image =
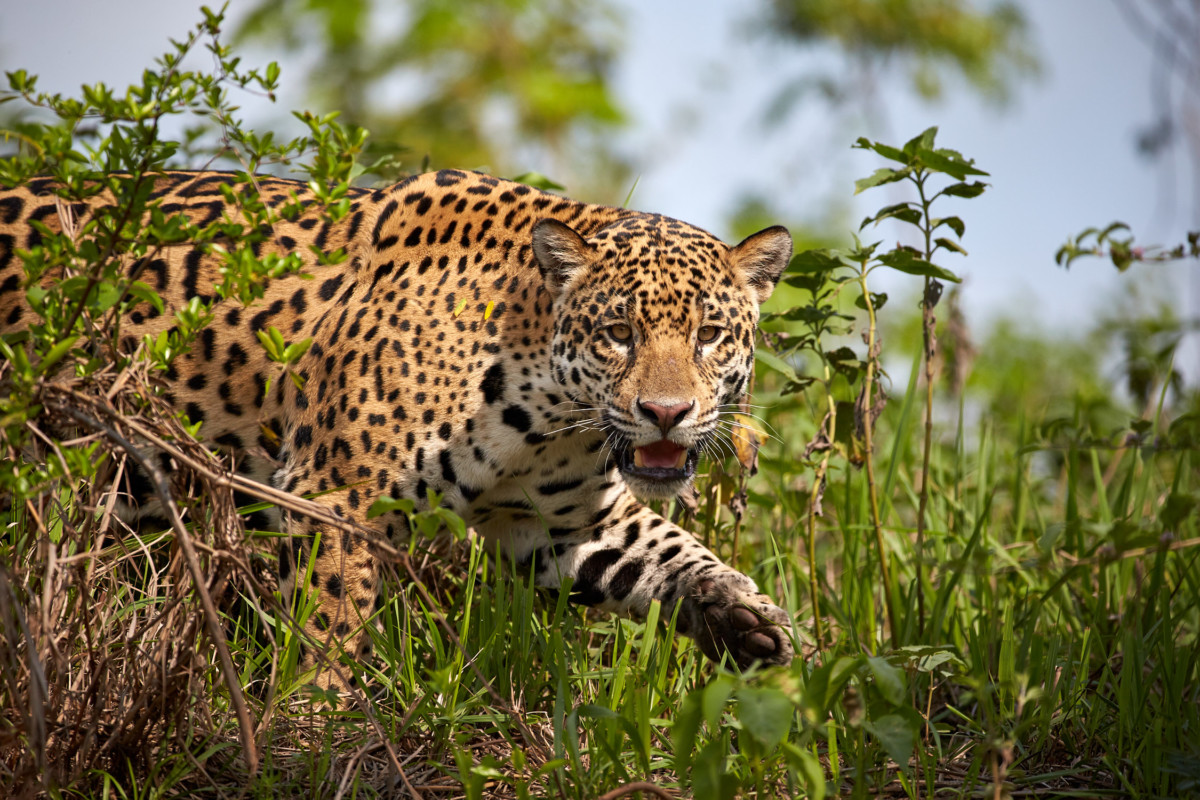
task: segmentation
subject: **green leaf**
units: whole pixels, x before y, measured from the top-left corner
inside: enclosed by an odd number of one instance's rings
[[[1126,231],[1130,230],[1128,225],[1119,221],[1114,221],[1100,231],[1097,238],[1098,242],[1102,243],[1109,239],[1113,233],[1120,231]]]
[[[912,164],[912,157],[921,151],[931,149],[934,143],[938,129],[936,126],[932,126],[917,136],[909,140],[903,147],[904,154],[909,157],[908,163]]]
[[[448,509],[440,507],[434,510],[434,512],[451,532],[457,541],[461,541],[466,538],[467,532],[467,527],[465,522],[459,515]]]
[[[786,741],[783,744],[783,751],[789,762],[801,776],[804,782],[807,796],[815,800],[824,800],[827,792],[826,780],[824,770],[818,758],[811,753]]]
[[[40,313],[43,302],[48,295],[48,291],[39,285],[35,284],[29,287],[26,291],[26,298],[31,308]]]
[[[40,374],[46,374],[73,346],[79,337],[70,337],[57,343],[46,355],[39,364],[37,369]]]
[[[906,178],[911,174],[912,170],[908,167],[898,170],[883,168],[877,169],[871,176],[855,181],[855,191],[856,195],[876,186],[897,182]]]
[[[398,511],[407,514],[412,514],[415,507],[414,501],[408,498],[402,498],[396,499],[389,496],[382,496],[373,502],[368,509],[368,518],[374,518],[384,514]]]
[[[946,149],[935,150],[923,148],[919,148],[916,154],[922,165],[931,171],[947,174],[959,181],[963,181],[970,175],[988,175],[988,173],[973,166],[973,161],[965,159],[954,151]]]
[[[956,668],[962,667],[963,663],[954,650],[947,646],[938,646],[920,645],[918,646],[908,646],[900,648],[897,654],[906,657],[906,663],[918,672],[929,673],[941,672],[948,675],[953,673]]]
[[[780,314],[772,315],[772,318],[803,322],[809,325],[817,325],[831,319],[839,319],[852,320],[852,317],[836,311],[830,306],[819,306],[807,305],[792,308]]]
[[[944,237],[935,238],[935,244],[943,248],[963,255],[967,255],[967,252],[961,245],[954,241]]]
[[[879,257],[878,263],[904,273],[934,278],[950,282],[958,283],[962,280],[952,272],[932,263],[916,257],[909,250],[894,250]]]
[[[282,360],[286,363],[292,363],[301,357],[307,352],[314,340],[310,337],[298,342],[287,346],[284,350],[282,356]]]
[[[876,311],[881,310],[886,303],[889,296],[885,293],[877,293],[871,292],[872,305]],[[866,302],[864,298],[861,294],[856,296],[854,302],[856,306],[863,310],[867,310]]]
[[[676,774],[681,777],[686,775],[690,769],[696,738],[702,721],[701,690],[689,692],[676,715],[672,730],[672,741],[674,745]]]
[[[874,678],[876,686],[885,700],[894,705],[902,705],[905,700],[905,691],[904,680],[902,672],[882,657],[877,656],[866,659],[868,668]]]
[[[121,292],[117,285],[106,281],[102,281],[96,285],[96,293],[93,307],[97,310],[102,311],[106,311],[114,306],[121,299]]]
[[[859,137],[851,148],[864,149],[872,151],[886,158],[906,165],[910,163],[910,159],[900,150],[894,147],[880,143],[871,141],[863,137]]]
[[[795,274],[784,277],[782,281],[785,285],[804,290],[815,295],[821,288],[825,281],[825,276],[821,273],[813,273],[811,274]]]
[[[780,374],[789,379],[795,379],[798,377],[794,369],[785,361],[773,352],[768,349],[759,347],[755,350],[755,358],[756,362]]]
[[[865,218],[859,227],[860,231],[871,223],[876,223],[889,218],[895,218],[907,223],[915,225],[921,221],[921,211],[907,202],[884,207],[874,216]]]
[[[800,252],[793,256],[785,273],[800,274],[807,274],[831,271],[845,265],[841,259],[834,255],[827,249],[811,249]]]
[[[965,224],[958,216],[952,216],[944,218],[936,218],[932,220],[933,225],[931,229],[935,229],[944,225],[950,227],[960,239],[965,231]]]
[[[256,335],[263,347],[267,352],[269,358],[274,361],[279,361],[282,355],[281,351],[277,347],[272,338],[267,331],[257,330]]]
[[[1200,495],[1193,493],[1172,492],[1167,498],[1159,514],[1160,521],[1165,528],[1172,529],[1178,526],[1200,508]]]
[[[127,287],[128,294],[140,301],[149,303],[159,314],[163,313],[164,308],[164,304],[159,294],[148,285],[140,281],[135,281]]]
[[[960,182],[948,186],[941,190],[941,194],[949,196],[953,196],[965,198],[973,198],[981,195],[989,184],[981,182],[974,182],[970,183]]]
[[[876,242],[865,244],[859,242],[856,237],[854,246],[843,253],[844,257],[858,264],[864,263],[874,257],[874,252],[882,242]],[[851,275],[848,279],[854,279]]]
[[[914,750],[917,734],[908,718],[899,714],[889,714],[875,720],[864,722],[864,728],[876,737],[891,759],[907,772],[909,759]]]
[[[738,785],[737,777],[726,772],[726,743],[719,739],[708,744],[699,752],[694,764],[692,778],[692,787],[696,800],[733,800],[737,793]]]
[[[565,191],[566,187],[560,184],[540,173],[535,171],[530,171],[511,178],[512,181],[547,191]]]
[[[704,719],[714,731],[719,729],[725,706],[733,690],[732,680],[727,676],[719,675],[710,682],[703,691],[702,698],[702,707]]]
[[[783,692],[774,688],[752,688],[740,689],[737,694],[737,716],[746,731],[766,747],[772,749],[780,743],[790,730],[794,712],[792,704]]]
[[[33,377],[25,348],[19,345],[13,347],[6,341],[0,339],[0,353],[12,364],[17,375],[24,377]]]

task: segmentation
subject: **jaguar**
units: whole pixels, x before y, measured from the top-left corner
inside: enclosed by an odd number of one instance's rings
[[[445,170],[408,178],[387,188],[350,190],[348,214],[334,222],[305,183],[259,176],[260,200],[283,213],[258,253],[300,254],[305,273],[277,276],[251,306],[215,295],[221,262],[211,250],[190,244],[164,246],[138,273],[163,297],[164,310],[141,303],[122,319],[122,349],[172,327],[174,311],[196,296],[208,303],[215,317],[166,375],[166,398],[199,428],[204,443],[230,453],[247,477],[294,494],[311,495],[339,517],[398,539],[408,534],[406,516],[397,510],[372,518],[367,511],[379,498],[407,498],[424,510],[433,491],[496,553],[534,576],[536,585],[558,590],[569,577],[572,601],[639,619],[658,599],[708,657],[746,667],[755,662],[787,665],[794,655],[790,619],[757,586],[643,501],[675,497],[692,482],[700,455],[722,435],[722,417],[744,397],[752,374],[759,305],[768,298],[793,253],[787,229],[772,226],[731,247],[701,229],[665,216],[580,202],[484,174]],[[303,659],[323,686],[343,686],[336,662],[317,657],[343,648],[352,658],[371,658],[369,623],[380,595],[381,563],[377,551],[349,532],[299,514],[281,514],[266,522],[284,533],[277,550],[280,587],[286,597],[305,574],[318,594]],[[0,333],[21,330],[33,321],[20,251],[38,246],[45,230],[62,231],[64,207],[52,180],[39,178],[0,193]],[[227,213],[242,184],[229,172],[165,172],[154,176],[152,194],[164,211],[205,225]],[[300,380],[271,380],[274,368],[256,334],[273,327],[291,341],[311,340],[308,349],[291,367]],[[71,210],[84,219],[106,200],[103,194]],[[134,478],[130,488],[134,503],[149,491]],[[339,264],[319,256],[340,249],[346,254]]]

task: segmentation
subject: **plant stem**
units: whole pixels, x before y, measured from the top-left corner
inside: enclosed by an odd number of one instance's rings
[[[922,331],[926,396],[921,481],[916,526],[916,551],[914,562],[917,603],[917,621],[918,635],[924,637],[925,608],[923,586],[923,560],[924,538],[929,491],[930,462],[933,424],[933,363],[936,347],[933,288],[931,284],[933,279],[926,276],[921,304],[922,312]],[[914,178],[922,205],[922,231],[924,235],[924,259],[932,261],[930,206],[932,201],[926,197],[924,189],[926,174],[922,172]]]
[[[867,286],[867,262],[863,261],[860,268],[859,281],[869,320],[867,345],[866,374],[863,392],[862,417],[865,457],[871,518],[880,560],[880,573],[884,591],[884,600],[893,648],[900,646],[899,630],[893,600],[893,588],[888,561],[888,555],[883,538],[873,463],[873,430],[872,407],[873,403],[875,370],[877,358],[876,347],[876,315],[872,299]]]
[[[814,632],[817,643],[818,650],[824,645],[822,620],[819,608],[819,587],[815,552],[816,518],[820,512],[820,505],[836,428],[836,402],[830,390],[831,374],[827,361],[824,367],[824,381],[826,400],[828,406],[826,432],[828,446],[819,464],[814,473],[812,489],[810,494],[806,535],[806,544],[809,573],[810,592],[814,618]]]

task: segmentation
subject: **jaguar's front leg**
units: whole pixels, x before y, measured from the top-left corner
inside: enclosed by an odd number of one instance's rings
[[[372,651],[370,627],[379,596],[379,556],[368,540],[340,527],[319,522],[299,514],[284,513],[285,536],[279,544],[279,579],[282,598],[291,607],[297,600],[297,586],[303,582],[314,604],[307,615],[303,628],[304,636],[300,649],[300,671],[313,674],[313,681],[319,688],[336,690],[340,696],[339,704],[345,704],[349,687],[357,682],[351,671],[339,663],[344,653],[361,663],[369,661]],[[347,515],[340,505],[329,504],[332,512],[362,526],[368,523],[364,514]]]
[[[721,562],[689,533],[627,496],[612,507],[607,519],[593,527],[566,534],[551,529],[549,542],[545,531],[525,537],[516,546],[518,561],[533,561],[538,585],[557,589],[566,575],[573,578],[572,600],[636,618],[644,618],[652,600],[660,600],[668,613],[679,603],[678,631],[694,639],[705,654],[718,661],[727,653],[733,663],[744,668],[758,661],[786,666],[793,659],[792,628],[789,615],[758,590],[754,580]]]

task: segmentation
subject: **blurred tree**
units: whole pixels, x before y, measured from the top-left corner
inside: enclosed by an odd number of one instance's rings
[[[567,183],[574,193],[619,202],[630,186],[630,168],[621,159],[610,135],[627,120],[609,80],[620,49],[623,7],[619,0],[404,0],[386,4],[377,0],[258,0],[238,27],[239,38],[293,50],[311,64],[305,81],[315,106],[342,110],[344,121],[369,128],[376,152],[404,155],[403,171],[416,171],[425,165],[487,168],[501,175],[535,168]],[[763,0],[747,9],[766,21],[761,27],[793,44],[834,43],[846,57],[865,68],[902,60],[911,65],[915,89],[928,98],[940,95],[945,74],[962,74],[974,89],[990,97],[1004,97],[1016,75],[1035,63],[1024,47],[1024,19],[1009,2],[985,12],[974,10],[968,0]],[[838,97],[861,96],[864,86],[851,80],[805,74],[785,84],[779,96],[785,109],[803,98],[797,87],[819,84]],[[836,69],[834,75],[856,74],[852,70]]]
[[[1176,2],[1136,2],[1132,0],[1114,0],[1132,30],[1151,50],[1154,65],[1149,86],[1153,118],[1138,134],[1138,149],[1150,158],[1179,158],[1179,150],[1191,166],[1191,208],[1183,211],[1189,225],[1200,220],[1200,0],[1180,0]],[[1184,170],[1173,165],[1162,172],[1169,211],[1179,193],[1173,182],[1184,177]]]
[[[426,162],[432,167],[488,168],[499,174],[512,174],[534,166],[563,180],[594,186],[601,175],[608,189],[627,188],[627,174],[604,135],[625,119],[609,87],[609,73],[619,47],[619,20],[607,0],[416,0],[387,4],[370,0],[260,0],[240,24],[238,37],[295,50],[313,60],[306,82],[318,106],[342,110],[344,121],[370,129],[376,150],[409,154],[401,169],[414,173]],[[574,158],[571,145],[587,142],[588,159]]]
[[[986,11],[970,0],[766,0],[767,14],[757,29],[764,35],[811,46],[834,44],[848,63],[822,75],[803,74],[785,83],[772,108],[776,117],[786,114],[810,89],[816,89],[829,100],[862,99],[870,104],[873,85],[881,69],[907,68],[914,91],[926,99],[935,100],[943,96],[947,77],[963,77],[974,90],[995,101],[1006,100],[1017,77],[1036,71],[1037,62],[1026,44],[1026,23],[1019,9],[1011,2],[998,2]]]

